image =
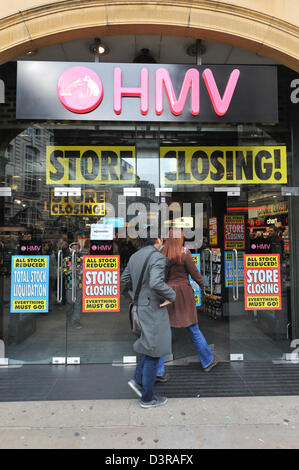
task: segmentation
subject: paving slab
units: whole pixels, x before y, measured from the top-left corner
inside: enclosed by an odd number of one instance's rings
[[[167,404],[158,408],[141,409],[138,399],[102,400],[4,402],[0,403],[0,449],[162,449],[299,449],[299,396],[277,396],[273,397],[188,398],[169,399]]]

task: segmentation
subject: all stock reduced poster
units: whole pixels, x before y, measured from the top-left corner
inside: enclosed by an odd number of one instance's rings
[[[82,307],[82,311],[86,313],[93,312],[120,312],[120,259],[119,255],[113,256],[115,255],[85,255],[83,258]]]
[[[11,274],[11,294],[10,313],[47,313],[49,306],[49,256],[12,256],[11,261],[12,265]]]
[[[244,281],[245,303],[245,310],[282,310],[281,299],[281,286],[280,263],[280,254],[269,254],[267,255],[244,255]]]

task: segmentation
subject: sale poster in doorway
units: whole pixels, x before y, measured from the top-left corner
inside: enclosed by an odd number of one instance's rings
[[[49,308],[49,256],[12,256],[11,283],[11,294],[10,313],[47,313]]]
[[[244,276],[245,310],[282,310],[281,299],[281,286],[280,263],[280,254],[254,255],[248,255],[244,255]]]
[[[190,275],[189,276],[189,281],[194,293],[195,302],[197,307],[201,306],[201,290],[199,285],[194,281]],[[199,272],[200,270],[200,253],[195,253],[197,254],[192,254],[192,257],[195,264]]]
[[[213,218],[209,218],[209,241],[211,246],[217,246],[218,244],[218,240],[217,221],[217,217],[211,217]]]
[[[238,251],[237,255],[238,257],[237,264],[232,251],[226,251],[224,254],[225,287],[233,287],[236,282],[235,275],[234,271],[236,270],[236,266],[238,267],[238,271],[237,275],[238,277],[237,281],[239,287],[244,286],[244,266],[243,264],[245,251]]]
[[[235,249],[240,250],[245,249],[245,219],[243,215],[224,215],[224,250],[230,250]]]
[[[82,286],[83,292],[82,311],[87,313],[90,312],[120,312],[120,259],[119,255],[108,255],[104,256],[98,255],[87,255],[83,257],[83,275]]]

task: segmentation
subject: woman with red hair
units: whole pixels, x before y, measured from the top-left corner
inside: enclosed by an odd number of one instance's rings
[[[204,281],[202,276],[196,267],[191,254],[189,250],[183,247],[184,237],[183,233],[181,229],[174,228],[169,231],[169,238],[166,239],[163,247],[162,254],[168,258],[168,270],[165,281],[171,287],[176,291],[176,301],[167,305],[171,328],[187,328],[192,341],[195,347],[202,366],[204,371],[210,371],[218,362],[217,356],[212,353],[201,331],[199,330],[196,306],[194,297],[194,293],[189,281],[189,276],[203,288]],[[157,382],[166,382],[169,375],[165,373],[164,364],[165,356],[160,359],[157,374]]]

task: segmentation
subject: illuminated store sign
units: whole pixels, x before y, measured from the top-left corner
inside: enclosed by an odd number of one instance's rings
[[[108,121],[180,121],[215,122],[269,122],[273,123],[278,121],[277,91],[277,70],[275,66],[235,66],[225,65],[201,66],[150,64],[77,63],[20,61],[18,65],[17,82],[17,119],[44,119]]]

